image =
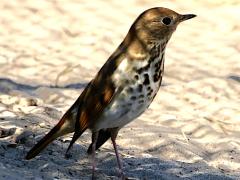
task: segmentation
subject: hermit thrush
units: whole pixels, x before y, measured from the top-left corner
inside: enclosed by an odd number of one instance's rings
[[[134,22],[124,40],[110,57],[97,74],[93,80],[89,83],[80,96],[72,106],[63,116],[57,125],[41,140],[28,152],[26,159],[30,159],[34,157],[51,142],[58,137],[70,133],[75,132],[67,152],[73,144],[88,127],[92,132],[92,142],[88,149],[88,153],[92,154],[93,166],[93,178],[95,167],[95,151],[100,147],[110,138],[111,138],[116,155],[119,168],[123,178],[122,166],[115,141],[119,130],[124,126],[142,114],[150,105],[158,91],[161,84],[164,68],[164,58],[166,45],[179,23],[197,16],[192,14],[182,15],[175,12],[169,9],[160,7],[156,7],[145,11]]]

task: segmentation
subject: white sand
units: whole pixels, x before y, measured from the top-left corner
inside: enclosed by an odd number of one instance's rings
[[[180,25],[171,40],[167,50],[164,85],[147,112],[119,132],[118,142],[124,162],[124,169],[127,176],[137,179],[176,179],[180,178],[193,179],[239,179],[240,175],[240,57],[240,27],[239,23],[240,11],[240,4],[239,0],[165,1],[144,0],[118,1],[96,1],[78,0],[44,1],[20,0],[11,1],[2,0],[0,6],[0,132],[7,133],[5,137],[0,137],[0,179],[89,179],[91,175],[91,165],[86,154],[86,150],[90,142],[90,133],[86,132],[77,142],[71,152],[72,157],[65,160],[64,155],[72,135],[67,136],[55,141],[35,159],[30,161],[25,161],[24,157],[29,149],[53,126],[76,99],[86,84],[95,74],[125,36],[131,24],[142,11],[150,7],[161,6],[171,8],[181,13],[193,13],[199,16]],[[117,179],[117,165],[111,143],[107,143],[98,152],[97,176],[101,179]]]

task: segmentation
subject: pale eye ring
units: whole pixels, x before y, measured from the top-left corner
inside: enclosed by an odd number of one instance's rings
[[[162,20],[162,22],[163,24],[168,26],[169,25],[171,24],[172,20],[170,17],[164,17]]]

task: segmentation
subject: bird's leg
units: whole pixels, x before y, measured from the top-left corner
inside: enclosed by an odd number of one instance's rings
[[[92,179],[94,179],[95,167],[96,169],[95,155],[96,143],[98,138],[98,134],[100,133],[97,132],[93,132],[92,135],[92,154],[91,152],[92,156]]]
[[[116,138],[118,133],[118,130],[113,130],[115,131],[111,131],[111,138],[112,142],[115,152],[117,160],[118,166],[120,171],[120,175],[123,179],[124,178],[123,169],[122,161],[121,160],[119,155],[117,146],[116,142]]]

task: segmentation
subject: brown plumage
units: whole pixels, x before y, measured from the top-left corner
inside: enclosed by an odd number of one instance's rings
[[[57,125],[41,140],[28,152],[26,159],[31,159],[37,155],[50,143],[56,138],[69,133],[74,132],[74,136],[67,150],[67,153],[73,144],[82,134],[87,129],[92,130],[92,142],[87,151],[93,158],[93,177],[95,167],[94,158],[95,150],[102,146],[109,138],[111,138],[115,151],[122,178],[123,176],[122,169],[122,165],[119,157],[115,140],[120,129],[125,125],[133,120],[145,111],[152,101],[156,94],[161,84],[164,67],[164,57],[166,44],[179,23],[196,16],[191,14],[185,15],[181,15],[167,8],[152,8],[142,13],[135,21],[131,27],[126,37],[116,50],[110,57],[91,82],[87,86],[77,100],[67,112],[63,116]]]

